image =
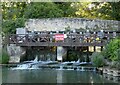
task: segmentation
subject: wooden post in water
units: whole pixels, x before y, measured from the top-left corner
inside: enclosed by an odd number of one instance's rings
[[[55,61],[57,61],[57,47],[55,47],[56,56]]]
[[[94,46],[94,52],[96,52],[96,46]]]
[[[87,46],[87,55],[86,62],[89,62],[89,46]]]
[[[101,52],[103,50],[103,46],[101,46]]]

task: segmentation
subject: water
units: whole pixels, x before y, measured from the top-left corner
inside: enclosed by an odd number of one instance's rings
[[[25,69],[29,69],[29,68],[33,69],[37,69],[39,67],[37,65],[41,63],[42,62],[38,61],[38,56],[36,56],[34,60],[28,61],[23,62],[23,64],[16,65],[18,66],[14,68],[10,68],[14,70],[15,69],[21,69],[21,70]]]
[[[56,69],[55,65],[56,66],[60,69],[57,70],[72,70],[76,69],[81,71],[85,71],[83,66],[82,69],[78,69],[78,67],[82,67],[78,65],[89,64],[86,62],[80,62],[79,58],[78,61],[64,62],[51,61],[49,57],[47,61],[43,61],[39,60],[38,62],[38,56],[35,56],[37,57],[33,60],[29,61],[25,61],[22,63],[18,65],[16,66],[18,67],[13,67],[10,69],[15,70],[21,69],[19,70],[30,69],[34,69],[45,68],[46,67],[51,68],[51,65],[53,69]],[[91,70],[94,71],[96,70]],[[87,68],[86,66],[85,68]],[[89,71],[88,69],[87,71]]]
[[[38,62],[38,57],[37,55],[33,61],[35,62]]]
[[[77,65],[78,64],[86,64],[86,62],[80,62],[80,60],[79,60],[75,62],[76,61],[67,62],[63,62],[59,63],[55,61],[51,61],[49,58],[47,61],[38,61],[38,59],[37,55],[35,59],[30,61],[26,61],[21,64],[20,63],[17,67],[7,68],[3,68],[2,71],[2,82],[5,83],[115,83],[106,79],[102,76],[96,73],[94,68],[93,71],[85,71],[84,68],[86,67],[82,67],[80,70]],[[42,68],[44,67],[40,68],[39,66],[52,66],[50,65],[55,65],[59,66],[59,69],[55,68]],[[65,66],[72,67],[72,65],[74,66],[76,65],[77,67],[75,71],[73,68],[64,69],[63,67]]]
[[[84,71],[70,70],[63,70],[47,69],[36,69],[32,70],[34,69],[18,70],[12,70],[9,68],[3,68],[2,71],[2,82],[5,83],[115,83],[106,79],[102,77],[104,76],[102,76],[100,75],[95,73],[95,72]]]
[[[61,65],[59,70],[63,70],[63,66]]]

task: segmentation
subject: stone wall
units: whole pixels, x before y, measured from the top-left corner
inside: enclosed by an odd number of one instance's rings
[[[87,29],[94,30],[99,28],[100,29],[107,29],[118,30],[118,22],[120,22],[120,21],[108,20],[103,20],[93,19],[95,20],[80,18],[49,18],[47,19],[30,19],[25,23],[25,27],[30,31],[34,30],[41,31],[58,31],[56,30],[60,31],[64,31],[66,28],[69,29],[73,30],[74,29]]]
[[[9,44],[11,45],[7,46],[7,50],[9,55],[10,55],[10,58],[9,63],[19,63],[20,61],[21,56],[25,54],[26,53],[25,49],[19,46],[17,46],[14,44]]]

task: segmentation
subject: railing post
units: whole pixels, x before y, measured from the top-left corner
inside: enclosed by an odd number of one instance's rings
[[[70,34],[70,41],[72,47],[73,42],[72,38],[72,34]]]
[[[94,32],[93,35],[93,42],[96,43],[96,32]]]
[[[82,33],[81,31],[79,35],[80,37],[79,42],[82,43],[83,42],[82,37],[83,39],[82,34]]]
[[[113,32],[112,36],[113,34],[113,38],[115,38],[117,36],[116,32]]]
[[[107,44],[110,40],[110,35],[108,31],[107,34],[107,42],[108,40]]]
[[[25,40],[26,46],[28,43],[28,36],[30,35],[26,34],[25,35]]]

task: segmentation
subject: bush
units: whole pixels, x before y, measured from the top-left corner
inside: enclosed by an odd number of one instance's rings
[[[74,52],[72,51],[68,53],[68,61],[76,61],[77,59],[77,54]]]
[[[118,48],[116,52],[115,50],[115,55],[117,58],[118,62],[120,62],[120,47],[119,50]]]
[[[9,57],[8,53],[4,50],[3,49],[2,54],[0,57],[1,57],[0,60],[0,64],[7,64],[9,61]]]
[[[118,59],[117,53],[119,53],[117,51],[120,47],[120,39],[113,39],[115,40],[110,40],[112,41],[108,44],[107,45],[103,51],[102,53],[104,57],[105,55],[105,58],[110,60],[113,61],[117,61]]]
[[[111,67],[115,68],[120,69],[120,47],[119,50],[118,48],[116,52],[115,50],[116,62],[115,60],[111,66]]]
[[[92,54],[91,57],[91,62],[92,62],[94,66],[99,67],[101,67],[105,65],[103,54],[102,56],[100,53],[96,52]]]

